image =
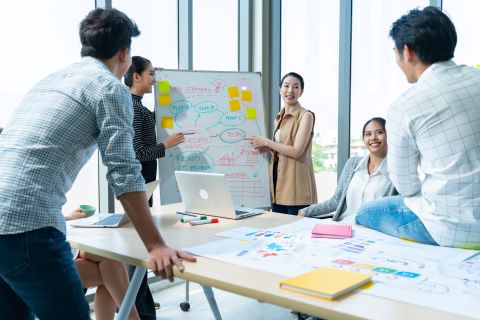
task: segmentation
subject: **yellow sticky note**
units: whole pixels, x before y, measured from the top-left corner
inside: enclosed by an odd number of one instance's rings
[[[231,98],[239,97],[239,92],[237,87],[235,86],[231,86],[227,88],[230,99]]]
[[[158,98],[159,102],[159,104],[163,106],[167,106],[171,104],[171,99],[170,94],[159,94]]]
[[[235,99],[233,100],[229,100],[230,110],[231,111],[237,111],[241,110],[241,108],[239,100]]]
[[[250,90],[242,90],[241,93],[241,97],[242,101],[249,102],[253,101],[252,100],[252,94]]]
[[[162,116],[161,123],[161,127],[164,128],[173,128],[173,117],[171,116]]]
[[[246,108],[246,119],[256,119],[257,115],[256,117],[256,109],[254,108]]]
[[[158,81],[157,85],[158,87],[159,92],[170,92],[171,88],[168,80],[163,80],[165,81]]]

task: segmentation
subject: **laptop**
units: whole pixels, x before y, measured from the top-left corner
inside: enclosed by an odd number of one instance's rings
[[[197,172],[175,171],[175,174],[179,190],[185,207],[185,211],[197,214],[214,216],[232,219],[240,219],[264,213],[263,209],[258,209],[243,207],[239,207],[235,208],[233,203],[231,194],[228,186],[226,182],[224,174]]]
[[[128,215],[124,213],[102,213],[86,218],[74,220],[69,223],[70,226],[78,227],[101,228],[115,228],[121,226],[129,221]],[[147,199],[149,199],[158,185],[160,180],[157,180],[146,184],[146,193]]]

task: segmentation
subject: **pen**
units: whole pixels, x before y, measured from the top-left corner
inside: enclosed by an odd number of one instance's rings
[[[178,214],[192,217],[196,217],[196,215],[184,212],[176,212],[176,214]]]
[[[192,221],[205,220],[208,218],[205,216],[197,216],[195,217],[184,217],[179,220],[183,223],[184,223]]]
[[[200,220],[194,221],[190,221],[190,225],[192,225],[192,226],[204,224],[217,223],[219,222],[219,219],[217,218],[211,218],[213,219]]]
[[[185,131],[187,132],[182,132],[183,135],[191,135],[196,133],[193,131]]]

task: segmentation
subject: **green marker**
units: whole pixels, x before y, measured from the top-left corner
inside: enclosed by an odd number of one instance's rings
[[[205,216],[196,216],[194,217],[184,217],[179,220],[183,223],[184,223],[192,221],[205,220],[208,218]]]

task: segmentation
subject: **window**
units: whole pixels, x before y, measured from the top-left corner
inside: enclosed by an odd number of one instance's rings
[[[478,18],[478,13],[480,10],[480,2],[475,0],[443,0],[443,9],[451,18],[455,26],[457,33],[457,48],[456,46],[454,61],[459,64],[465,64],[480,67],[480,58],[479,54],[480,50],[480,44],[477,39],[477,31],[480,27],[480,22]]]
[[[364,147],[362,137],[362,128],[364,123],[372,117],[385,117],[389,106],[400,94],[408,88],[408,84],[402,71],[397,67],[393,50],[394,45],[388,35],[392,23],[412,9],[429,5],[429,1],[423,0],[403,0],[387,1],[365,0],[354,0],[352,12],[352,56],[351,111],[351,136],[350,155],[363,155],[368,152]]]
[[[74,1],[51,0],[47,1],[29,1],[28,3],[11,1],[1,2],[0,29],[4,30],[2,34],[2,40],[5,45],[0,52],[0,69],[3,75],[0,79],[0,98],[2,102],[0,122],[0,126],[4,127],[13,113],[18,103],[30,88],[37,82],[49,74],[80,59],[80,43],[78,33],[79,23],[94,6],[94,1]],[[85,203],[98,206],[98,189],[97,185],[98,173],[97,156],[94,156],[81,171],[71,190],[67,194],[67,201],[63,212],[67,212]],[[61,14],[52,14],[52,12],[61,12]]]
[[[112,6],[126,14],[137,24],[141,34],[137,37],[133,38],[131,48],[132,56],[138,55],[146,58],[151,61],[154,67],[159,67],[167,69],[178,69],[178,11],[177,0],[164,0],[160,1],[150,0],[139,0],[135,1],[123,0],[113,0]],[[153,111],[155,103],[155,98],[153,93],[151,94],[146,94],[142,100],[144,106]],[[118,200],[115,200],[115,212],[122,212],[123,208]],[[159,192],[158,189],[154,192],[154,203],[159,205]]]
[[[193,69],[200,70],[234,71],[238,71],[238,4],[237,0],[193,0]]]
[[[131,48],[132,56],[138,55],[147,58],[152,62],[153,66],[168,69],[178,69],[178,32],[177,23],[178,19],[177,8],[177,0],[164,0],[160,1],[150,0],[139,0],[135,1],[125,0],[113,0],[112,6],[126,14],[135,21],[141,33],[138,37],[133,38]],[[147,94],[142,101],[145,106],[153,110],[154,102],[154,94]]]
[[[281,69],[282,75],[291,71],[299,73],[305,80],[305,90],[299,101],[305,107],[315,113],[315,136],[312,148],[312,155],[317,184],[318,197],[320,201],[329,198],[333,193],[336,185],[338,104],[338,67],[339,45],[339,1],[317,0],[298,1],[294,0],[282,0],[282,42]]]

